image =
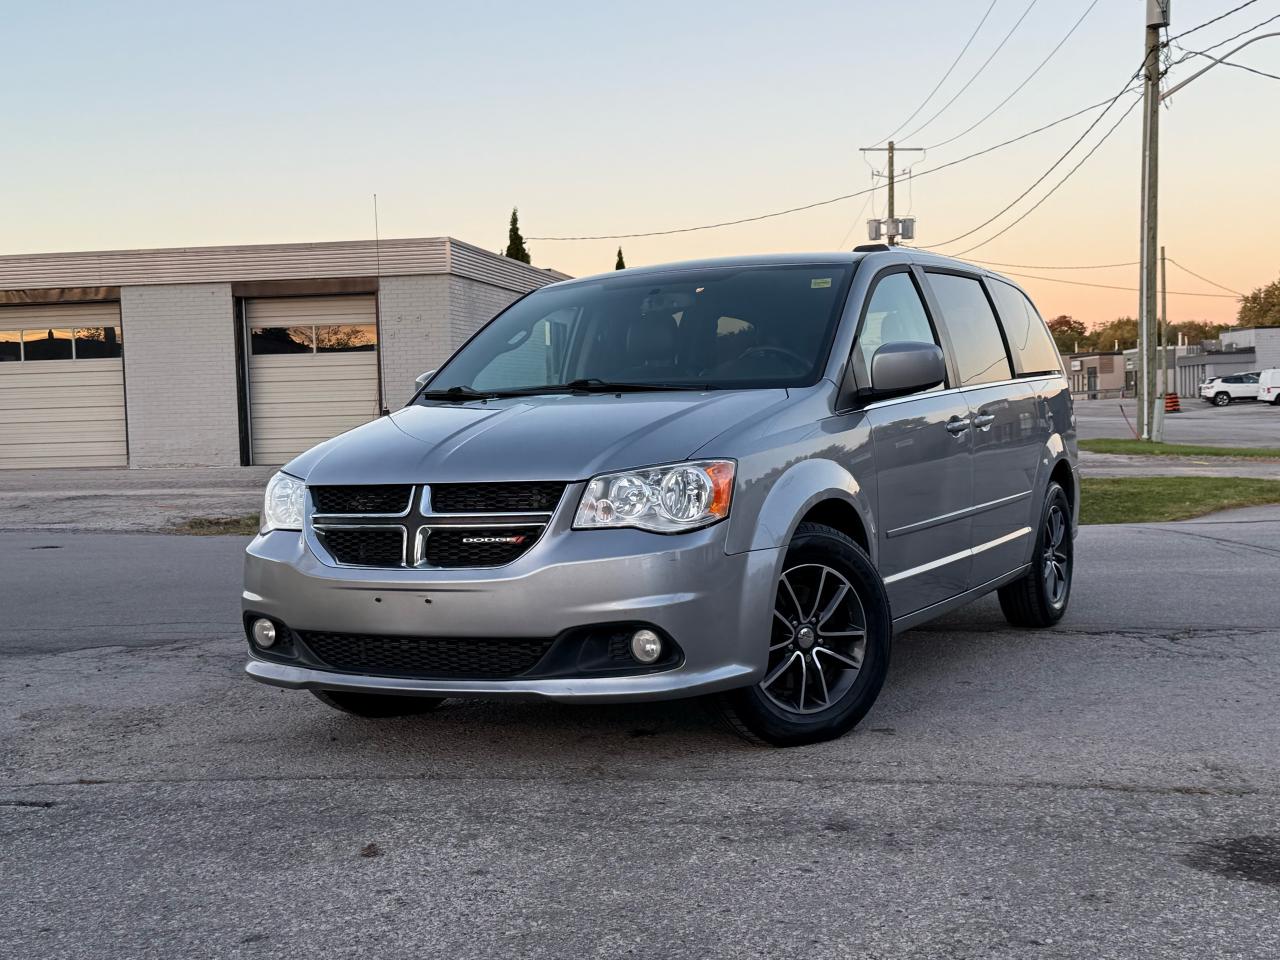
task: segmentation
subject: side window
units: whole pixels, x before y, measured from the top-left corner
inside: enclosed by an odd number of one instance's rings
[[[1256,384],[1260,382],[1260,375],[1256,373],[1245,374],[1242,381],[1247,384]]]
[[[920,295],[909,272],[898,272],[883,277],[877,282],[870,295],[858,341],[855,361],[862,383],[871,384],[870,371],[871,361],[877,349],[886,344],[902,342],[938,343]]]
[[[570,379],[565,368],[567,349],[577,310],[565,308],[538,319],[532,326],[515,333],[508,342],[506,348],[475,374],[471,387],[479,390],[529,386],[533,387],[565,382]]]
[[[1015,373],[1020,376],[1034,374],[1060,372],[1062,368],[1059,353],[1040,316],[1026,296],[1013,285],[991,278],[987,284],[996,303],[1014,363]]]
[[[937,300],[954,349],[960,380],[959,386],[969,386],[1010,379],[1012,372],[999,327],[980,282],[975,278],[929,272],[929,282]]]

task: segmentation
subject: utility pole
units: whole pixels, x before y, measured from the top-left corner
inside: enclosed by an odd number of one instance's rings
[[[1146,0],[1145,55],[1142,69],[1144,94],[1140,258],[1140,317],[1139,322],[1140,372],[1138,424],[1141,439],[1152,439],[1155,384],[1156,250],[1158,234],[1158,130],[1159,126],[1161,29],[1169,26],[1171,0]]]
[[[1169,332],[1167,309],[1167,265],[1164,245],[1160,245],[1160,311],[1157,326],[1156,346],[1157,350],[1157,359],[1155,368],[1157,386],[1152,421],[1153,426],[1151,440],[1158,443],[1163,442],[1163,434],[1165,422],[1164,403],[1165,393],[1169,391],[1168,378],[1168,360],[1167,353]]]
[[[887,217],[883,220],[868,220],[868,237],[874,241],[880,239],[882,229],[888,245],[896,245],[899,238],[910,240],[914,238],[914,218],[897,218],[895,214],[895,153],[904,151],[911,152],[923,152],[924,148],[898,147],[891,139],[885,147],[860,148],[863,153],[887,151]]]

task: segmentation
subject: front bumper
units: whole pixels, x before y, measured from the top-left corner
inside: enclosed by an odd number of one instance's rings
[[[275,531],[256,538],[247,548],[243,611],[276,618],[295,630],[411,637],[488,638],[546,638],[573,628],[607,623],[640,622],[654,624],[674,639],[684,653],[681,664],[666,670],[626,675],[524,679],[419,679],[335,671],[254,656],[245,671],[257,681],[284,687],[394,694],[597,702],[663,699],[697,695],[754,683],[764,673],[780,549],[725,554],[726,523],[674,537],[633,530],[571,531],[566,518],[557,518],[537,544],[513,563],[494,569],[397,569],[336,567],[321,561],[298,532]]]

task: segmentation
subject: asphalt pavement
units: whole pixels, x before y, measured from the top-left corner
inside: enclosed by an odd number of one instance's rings
[[[1009,630],[990,599],[898,639],[884,695],[854,734],[834,743],[782,751],[750,747],[721,731],[695,702],[600,707],[455,701],[428,717],[371,722],[334,713],[305,694],[265,688],[243,678],[237,607],[241,539],[157,537],[137,534],[0,533],[0,920],[10,956],[49,958],[483,957],[1272,958],[1280,955],[1280,611],[1271,587],[1280,558],[1280,512],[1261,508],[1190,523],[1082,529],[1072,609],[1055,630]]]
[[[1194,398],[1181,398],[1182,413],[1165,415],[1165,440],[1170,443],[1247,447],[1280,447],[1280,407],[1254,402],[1236,402],[1222,409]],[[1079,439],[1112,438],[1133,438],[1132,426],[1136,424],[1136,400],[1085,400],[1076,398],[1074,403]]]

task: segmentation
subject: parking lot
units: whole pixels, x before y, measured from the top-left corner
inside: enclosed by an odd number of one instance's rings
[[[1280,628],[1269,583],[1280,554],[1280,514],[1265,508],[1183,524],[1084,528],[1078,543],[1078,577],[1071,612],[1056,629],[1035,634],[1008,629],[991,599],[899,638],[885,693],[860,728],[839,742],[784,751],[748,747],[717,727],[695,702],[606,707],[452,701],[434,716],[374,722],[337,715],[304,694],[268,689],[244,679],[237,613],[241,538],[29,531],[0,533],[0,581],[5,585],[0,684],[0,915],[13,957],[845,957],[1276,957],[1280,951],[1280,738]]]
[[[1170,443],[1250,447],[1280,447],[1280,407],[1254,402],[1238,402],[1221,409],[1194,398],[1182,398],[1180,404],[1183,412],[1165,415],[1165,440]],[[1112,438],[1128,438],[1133,436],[1131,425],[1136,425],[1136,400],[1087,400],[1074,400],[1079,439]]]

